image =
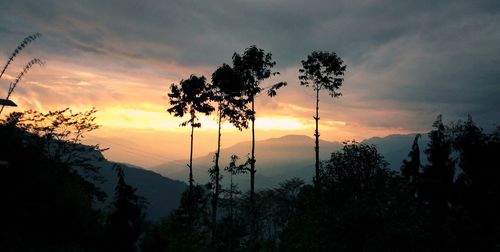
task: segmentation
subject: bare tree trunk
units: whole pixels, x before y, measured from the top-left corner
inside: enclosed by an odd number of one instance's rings
[[[255,165],[256,161],[255,156],[255,119],[255,115],[254,98],[253,96],[251,101],[252,105],[252,115],[251,119],[252,125],[252,147],[251,151],[250,170],[251,181],[250,196],[251,210],[250,208],[251,214],[251,250],[254,251],[256,250],[255,246],[256,240],[256,222],[255,195]]]
[[[319,146],[319,136],[320,136],[318,128],[319,119],[319,88],[317,88],[316,91],[316,116],[314,117],[315,121],[316,128],[315,131],[315,159],[315,175],[314,182],[315,186],[319,191],[320,185],[320,171]]]
[[[251,168],[250,172],[251,174],[251,193],[250,197],[252,205],[254,204],[255,193],[254,188],[255,180],[254,182],[255,176],[255,165],[256,161],[255,156],[255,124],[255,116],[254,101],[252,97],[252,116],[251,120],[252,124],[252,141],[251,158],[250,162]]]
[[[231,172],[230,179],[230,197],[229,210],[230,230],[230,234],[229,251],[233,251],[233,246],[234,234],[233,229],[234,231],[234,215],[233,211],[234,208],[233,203],[234,205],[233,198],[234,188],[233,179],[233,175]]]
[[[189,169],[189,183],[190,191],[192,191],[193,187],[193,181],[194,183],[193,177],[192,166],[193,148],[194,127],[195,126],[191,125],[192,129],[191,130],[191,141],[190,152]]]
[[[213,247],[217,252],[217,210],[219,194],[220,183],[219,178],[219,173],[220,175],[219,168],[219,162],[221,142],[221,125],[222,113],[219,108],[218,129],[218,136],[217,151],[215,155],[215,167],[214,165],[215,173],[215,188],[213,197],[212,208],[212,222],[213,226],[212,233],[212,242]]]

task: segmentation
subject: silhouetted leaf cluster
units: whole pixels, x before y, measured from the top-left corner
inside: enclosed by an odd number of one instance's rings
[[[211,91],[209,90],[204,76],[199,77],[195,75],[191,75],[187,80],[181,80],[179,85],[172,84],[170,88],[170,92],[168,95],[170,99],[170,105],[173,106],[166,111],[178,117],[182,117],[188,112],[191,118],[180,125],[182,126],[190,125],[194,127],[201,127],[201,123],[197,122],[196,112],[208,115],[215,109],[210,105]]]
[[[338,76],[343,76],[346,69],[346,65],[344,65],[342,59],[333,52],[314,51],[307,58],[307,60],[301,60],[303,68],[299,69],[300,74],[299,78],[301,85],[308,86],[312,84],[315,91],[324,89],[328,90],[330,95],[333,97],[342,96],[341,92],[337,91],[343,83],[343,78]]]

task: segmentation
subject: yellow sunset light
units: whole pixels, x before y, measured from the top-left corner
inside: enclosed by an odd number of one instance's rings
[[[257,118],[256,121],[256,128],[262,130],[295,130],[307,128],[308,126],[306,125],[296,118],[290,117],[264,117],[262,118]]]
[[[180,124],[188,118],[181,118],[175,117],[167,113],[163,107],[152,104],[141,104],[134,107],[126,106],[114,106],[106,107],[98,112],[97,117],[97,123],[105,127],[139,129],[172,130],[178,129]],[[256,118],[255,127],[259,130],[285,130],[289,131],[305,129],[311,127],[297,118],[292,117],[270,116],[265,117]],[[199,120],[202,125],[202,130],[212,130],[217,129],[217,122],[210,116],[199,115]],[[234,128],[231,124],[226,122],[221,127],[228,129]]]

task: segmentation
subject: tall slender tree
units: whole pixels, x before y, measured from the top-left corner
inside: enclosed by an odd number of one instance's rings
[[[241,131],[244,128],[248,128],[248,121],[245,117],[247,113],[246,102],[243,92],[243,83],[240,78],[230,65],[222,64],[212,75],[212,83],[211,87],[213,96],[212,95],[212,100],[217,103],[217,115],[218,131],[217,150],[214,159],[214,166],[210,173],[213,180],[212,215],[212,222],[213,226],[212,235],[214,246],[216,241],[217,217],[217,208],[220,191],[220,178],[221,180],[219,164],[221,143],[221,126],[223,120],[227,120],[238,129]]]
[[[301,60],[302,68],[298,70],[300,71],[299,79],[301,85],[308,87],[312,85],[313,89],[316,93],[316,113],[314,117],[316,126],[315,133],[315,175],[314,182],[317,189],[321,186],[319,173],[320,171],[319,148],[319,135],[318,125],[320,117],[319,116],[319,92],[324,89],[328,91],[331,97],[335,98],[343,95],[338,90],[343,83],[343,75],[346,70],[346,66],[341,58],[334,52],[314,51],[307,58],[307,60]]]
[[[276,90],[288,84],[285,82],[280,82],[275,84],[268,88],[264,88],[260,86],[263,81],[275,75],[279,75],[279,72],[272,72],[271,70],[276,64],[276,62],[272,60],[272,54],[260,49],[253,45],[246,49],[242,55],[235,53],[233,55],[233,67],[240,77],[244,86],[244,93],[247,97],[247,100],[251,107],[249,112],[247,115],[251,122],[252,138],[252,142],[250,162],[250,200],[252,211],[252,218],[255,219],[255,169],[255,162],[256,164],[255,154],[255,99],[262,91],[267,90],[267,93],[271,98],[277,94]],[[255,228],[252,228],[251,233],[251,244],[255,244]]]
[[[250,103],[250,109],[247,114],[247,117],[251,120],[252,138],[252,145],[250,161],[251,189],[251,201],[254,201],[254,189],[255,167],[256,160],[255,155],[255,99],[262,91],[267,90],[267,93],[271,98],[277,94],[276,90],[288,84],[285,82],[280,82],[275,84],[268,88],[264,88],[260,86],[263,81],[275,75],[279,75],[279,72],[272,72],[271,70],[276,64],[276,62],[272,60],[272,53],[266,53],[263,49],[259,49],[254,45],[244,50],[243,56],[237,53],[233,53],[233,68],[240,77],[244,86],[244,93],[247,97],[247,102]]]
[[[204,76],[199,77],[195,75],[191,75],[187,80],[181,80],[179,85],[173,84],[171,86],[168,95],[171,107],[167,111],[177,117],[182,117],[189,113],[189,119],[181,123],[181,126],[191,125],[190,146],[190,154],[188,167],[189,169],[189,186],[191,191],[193,187],[193,177],[192,166],[193,148],[194,128],[202,127],[196,114],[197,112],[208,115],[215,110],[210,103],[210,98],[212,94]]]

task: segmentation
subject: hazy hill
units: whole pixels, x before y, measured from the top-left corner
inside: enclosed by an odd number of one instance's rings
[[[298,177],[310,182],[314,172],[314,139],[303,135],[289,135],[278,138],[273,138],[256,142],[257,171],[256,176],[256,188],[270,188],[289,178]],[[181,194],[188,186],[182,181],[186,181],[187,173],[186,160],[178,160],[154,167],[147,170],[130,165],[122,164],[126,177],[126,182],[137,188],[137,194],[145,198],[149,203],[147,210],[148,219],[155,220],[166,215],[178,206]],[[414,139],[414,135],[391,135],[382,138],[378,137],[367,139],[363,143],[376,145],[379,150],[390,164],[391,168],[399,171],[402,160],[406,158]],[[117,180],[113,167],[116,163],[107,160],[99,153],[93,153],[96,157],[95,165],[101,167],[100,173],[105,179],[104,183],[95,183],[108,194],[107,201],[99,206],[108,209],[114,194],[114,190]],[[208,181],[208,168],[213,165],[213,152],[201,157],[195,158],[193,162],[195,179],[197,183],[204,184]],[[243,142],[221,150],[221,168],[227,166],[230,155],[235,154],[239,155],[242,162],[246,159],[251,146],[251,142]],[[342,144],[338,142],[320,141],[320,156],[322,160],[328,159],[331,153],[341,148]],[[233,179],[245,190],[249,188],[249,175],[239,175]],[[423,152],[428,142],[428,138],[424,134],[419,143]],[[223,172],[224,177],[223,181],[227,183],[229,179],[228,174]],[[426,160],[422,152],[422,161]]]
[[[378,137],[375,137],[364,140],[362,143],[375,145],[380,153],[385,157],[386,161],[388,161],[391,169],[399,171],[403,160],[407,158],[408,154],[411,149],[415,136],[415,134],[411,134],[407,135],[390,135],[382,138]],[[429,141],[427,134],[423,134],[419,141],[419,146],[421,153],[421,161],[424,165],[426,162],[426,157],[423,151],[427,148]]]
[[[174,209],[178,207],[180,201],[181,193],[186,189],[187,185],[183,182],[168,178],[152,171],[129,165],[121,164],[125,174],[126,183],[137,188],[136,194],[146,199],[149,204],[146,210],[147,219],[156,220],[167,215]],[[92,163],[100,168],[99,173],[104,177],[104,182],[93,182],[108,195],[106,202],[97,204],[97,206],[106,210],[110,210],[110,205],[114,196],[114,191],[117,181],[116,173],[113,168],[116,163],[106,160],[101,153],[95,152],[92,155],[99,157]]]
[[[314,166],[314,139],[310,137],[301,135],[288,135],[278,138],[273,138],[256,142],[256,157],[257,161],[256,186],[259,188],[268,187],[272,187],[286,179],[294,177],[299,177],[304,179],[309,182],[313,176]],[[414,135],[392,135],[382,138],[376,137],[365,140],[363,143],[376,145],[379,150],[390,164],[390,167],[395,170],[399,170],[402,160],[406,158],[414,139]],[[186,160],[178,160],[149,168],[171,178],[186,181],[187,175],[187,171]],[[207,169],[213,165],[213,152],[205,156],[193,159],[194,177],[196,182],[202,184],[208,182],[208,176]],[[251,142],[243,142],[221,150],[221,160],[220,165],[222,168],[228,165],[230,155],[237,154],[242,161],[246,160],[248,153],[250,152]],[[341,148],[342,144],[338,142],[332,142],[320,140],[320,158],[324,160],[329,158],[331,153]],[[246,189],[249,184],[249,175],[240,175],[235,179],[242,189]],[[426,137],[419,142],[422,150],[426,144]],[[222,173],[227,177],[227,173]]]
[[[258,188],[271,187],[288,178],[296,177],[311,178],[312,176],[311,164],[314,164],[314,139],[305,136],[297,135],[289,135],[279,138],[273,138],[256,142],[256,166],[257,170],[256,177],[256,185]],[[186,180],[187,172],[187,160],[177,160],[149,168],[165,176],[184,181]],[[204,184],[208,182],[208,175],[207,171],[209,167],[213,166],[213,159],[214,153],[210,153],[204,156],[193,159],[193,172],[194,178],[197,183]],[[220,165],[221,169],[227,166],[231,155],[234,154],[239,155],[241,163],[245,161],[249,154],[251,146],[251,141],[246,142],[242,142],[227,148],[221,149]],[[336,142],[321,141],[321,157],[326,159],[332,151],[340,148],[341,144]],[[249,180],[249,175],[240,175],[235,177],[236,182],[244,189],[248,188]],[[230,175],[222,173],[226,177]],[[228,182],[227,178],[222,181]]]

